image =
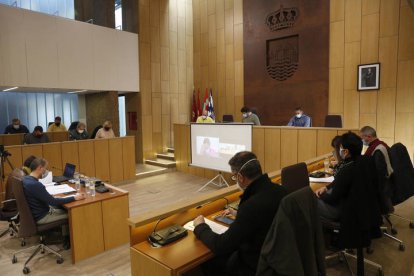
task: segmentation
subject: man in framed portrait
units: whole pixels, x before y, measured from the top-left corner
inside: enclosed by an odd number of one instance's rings
[[[363,76],[364,84],[366,84],[362,86],[366,87],[371,87],[376,86],[376,68],[374,67],[368,67],[363,69]]]

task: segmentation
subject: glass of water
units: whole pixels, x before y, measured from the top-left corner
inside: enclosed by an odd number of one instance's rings
[[[79,179],[75,179],[75,188],[78,194],[80,192],[81,184],[80,185],[80,180]]]

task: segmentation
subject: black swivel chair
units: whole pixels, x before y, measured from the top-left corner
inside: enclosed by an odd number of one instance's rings
[[[325,120],[325,127],[340,128],[342,128],[342,120],[341,115],[326,115]]]
[[[95,128],[92,133],[90,137],[90,139],[95,139],[96,135],[99,130],[100,129],[104,126],[101,125],[99,125],[96,127]]]
[[[6,221],[9,223],[8,228],[1,233],[0,237],[2,237],[8,233],[12,236],[17,235],[18,231],[18,227],[19,219],[16,201],[15,196],[14,198],[12,183],[13,185],[12,176],[16,177],[20,179],[25,175],[22,170],[16,168],[12,172],[7,179],[5,190],[5,199],[2,203],[2,207],[0,210],[0,221]]]
[[[20,224],[18,234],[18,238],[26,238],[31,237],[36,235],[40,235],[40,243],[29,248],[24,249],[18,251],[13,254],[12,263],[16,263],[17,259],[16,255],[22,252],[28,251],[34,249],[34,251],[30,257],[26,261],[24,265],[23,272],[25,274],[31,273],[28,264],[33,257],[40,252],[43,253],[46,251],[58,257],[57,262],[59,264],[63,263],[63,259],[62,255],[45,245],[44,238],[43,234],[47,231],[61,226],[68,223],[67,219],[58,220],[47,224],[37,225],[34,219],[24,194],[22,181],[18,178],[12,177],[11,181],[12,181],[13,190],[16,200],[20,218]]]
[[[72,122],[68,129],[68,131],[70,131],[76,129],[78,124],[79,124],[79,121],[75,121],[73,122]]]
[[[281,180],[282,184],[286,189],[288,193],[290,193],[300,189],[304,187],[309,186],[309,179],[307,167],[305,163],[303,162],[282,168],[281,175]]]

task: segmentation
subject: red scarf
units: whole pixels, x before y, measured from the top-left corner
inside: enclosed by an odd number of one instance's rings
[[[364,155],[369,156],[371,156],[377,147],[377,146],[381,144],[385,146],[387,150],[389,150],[389,146],[384,142],[378,139],[376,139],[370,143],[368,148],[364,154]]]

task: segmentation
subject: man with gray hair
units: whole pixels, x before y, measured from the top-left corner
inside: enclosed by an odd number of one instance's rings
[[[364,126],[360,131],[360,136],[362,140],[364,145],[368,147],[364,154],[364,155],[373,157],[376,169],[377,175],[378,187],[382,192],[382,200],[383,204],[381,204],[382,212],[384,214],[386,214],[393,210],[393,206],[389,197],[391,192],[390,191],[391,180],[390,180],[393,170],[390,159],[389,154],[390,147],[384,142],[377,138],[377,134],[375,129],[370,126]],[[389,196],[385,195],[389,194]]]
[[[287,194],[283,186],[272,183],[267,174],[263,174],[261,166],[255,154],[251,152],[244,151],[238,153],[230,159],[229,164],[233,173],[232,180],[236,182],[238,186],[243,192],[237,212],[233,209],[224,211],[222,215],[232,214],[236,218],[224,234],[217,234],[212,231],[209,225],[206,224],[203,216],[198,216],[194,221],[194,234],[217,256],[203,266],[207,275],[212,275],[216,276],[223,275],[255,275],[262,245],[275,215],[278,209],[280,201]]]

